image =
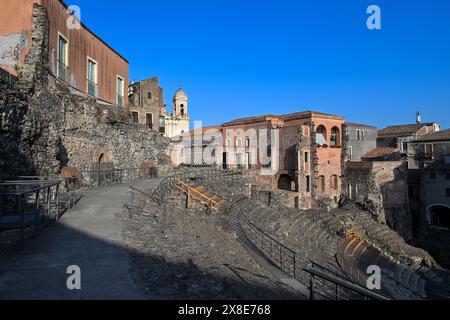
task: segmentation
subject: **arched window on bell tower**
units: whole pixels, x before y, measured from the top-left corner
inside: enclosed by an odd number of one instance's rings
[[[181,116],[185,116],[185,108],[184,104],[181,104],[180,107],[180,114]]]

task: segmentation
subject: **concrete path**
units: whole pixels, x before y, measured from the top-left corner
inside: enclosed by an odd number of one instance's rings
[[[119,217],[127,216],[127,210],[122,206],[129,200],[128,185],[117,185],[83,192],[83,197],[74,209],[66,213],[59,223],[52,226],[30,243],[28,243],[24,251],[14,256],[0,257],[0,299],[62,299],[66,300],[77,299],[143,299],[143,295],[136,286],[129,272],[129,253],[123,245],[121,233],[123,228]],[[66,284],[68,277],[67,268],[73,265],[79,266],[81,270],[81,290],[69,290]],[[150,181],[133,183],[133,186],[143,189],[157,184],[159,180],[155,179]]]

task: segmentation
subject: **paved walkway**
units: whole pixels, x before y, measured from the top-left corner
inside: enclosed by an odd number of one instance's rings
[[[118,299],[142,299],[143,295],[139,290],[131,277],[129,269],[129,254],[122,241],[122,227],[120,216],[128,215],[123,205],[129,199],[128,190],[128,185],[117,185],[84,192],[83,197],[74,209],[66,213],[59,223],[52,226],[31,243],[28,243],[26,249],[18,255],[0,257],[0,299]],[[70,275],[65,272],[70,265],[78,265],[81,269],[81,290],[68,290],[66,284],[67,280]],[[146,186],[156,185],[159,180],[154,180],[132,184],[140,189]]]

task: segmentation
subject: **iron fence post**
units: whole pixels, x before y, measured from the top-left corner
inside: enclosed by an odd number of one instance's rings
[[[310,300],[315,300],[314,297],[314,277],[312,274],[310,277]]]
[[[17,209],[19,213],[21,218],[21,222],[19,232],[19,249],[23,248],[25,240],[25,233],[24,229],[25,225],[25,216],[23,210],[22,212],[21,198],[24,196],[20,195],[17,195],[16,197],[17,205]]]

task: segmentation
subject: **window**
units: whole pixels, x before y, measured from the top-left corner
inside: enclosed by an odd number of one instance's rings
[[[247,168],[250,169],[252,168],[252,160],[251,153],[248,152],[247,155]]]
[[[159,124],[160,130],[159,128],[160,133],[163,133],[164,135],[165,131],[165,118],[164,116],[160,116],[159,120]]]
[[[231,145],[231,140],[226,140],[226,147],[230,147]]]
[[[152,92],[147,92],[147,99],[150,100],[152,99]]]
[[[304,159],[305,163],[309,163],[310,161],[310,154],[307,150],[304,154],[305,158]]]
[[[332,175],[330,180],[331,184],[330,185],[332,190],[338,190],[338,176],[336,175]]]
[[[362,141],[365,141],[365,132],[363,129],[361,132],[361,137]]]
[[[151,129],[153,129],[153,114],[149,113],[147,113],[146,116],[146,126]]]
[[[247,148],[250,147],[250,138],[246,138],[246,146]]]
[[[353,160],[353,150],[352,146],[349,146],[348,151],[348,160],[351,160],[349,161]]]
[[[408,151],[408,143],[407,141],[403,141],[402,144],[402,151],[403,153],[407,153]]]
[[[180,112],[181,116],[184,116],[185,114],[185,108],[184,104],[181,104],[180,107]]]
[[[57,67],[57,77],[61,80],[68,82],[69,80],[68,56],[68,41],[65,37],[60,34],[58,34],[58,43],[57,62],[58,66]]]
[[[308,192],[309,194],[310,190],[310,176],[306,176],[306,192]]]
[[[436,179],[437,175],[436,177],[436,172],[430,172],[430,179]]]
[[[357,140],[360,141],[361,139],[361,133],[360,129],[358,129],[356,130],[357,136]]]
[[[243,168],[242,167],[242,156],[241,154],[237,154],[236,157],[236,164],[239,169]]]
[[[340,132],[338,128],[337,127],[333,127],[331,131],[330,142],[331,146],[338,146],[340,145],[340,141],[339,136]]]
[[[325,176],[320,176],[319,179],[320,186],[320,190],[321,192],[325,192],[326,190],[326,181]]]
[[[355,201],[356,199],[357,201],[358,191],[358,186],[354,184],[349,184],[348,188],[349,196],[350,199]]]
[[[238,147],[242,147],[242,140],[241,139],[237,139],[236,142],[236,146]]]
[[[117,77],[116,89],[117,97],[116,102],[118,106],[122,107],[123,105],[124,107],[124,80],[122,77],[118,76]]]
[[[87,62],[87,90],[88,94],[92,96],[97,97],[98,92],[97,87],[97,62],[92,59],[88,57]]]
[[[132,119],[133,123],[139,123],[139,113],[137,112],[132,112]]]
[[[433,144],[425,144],[425,160],[433,160]]]

